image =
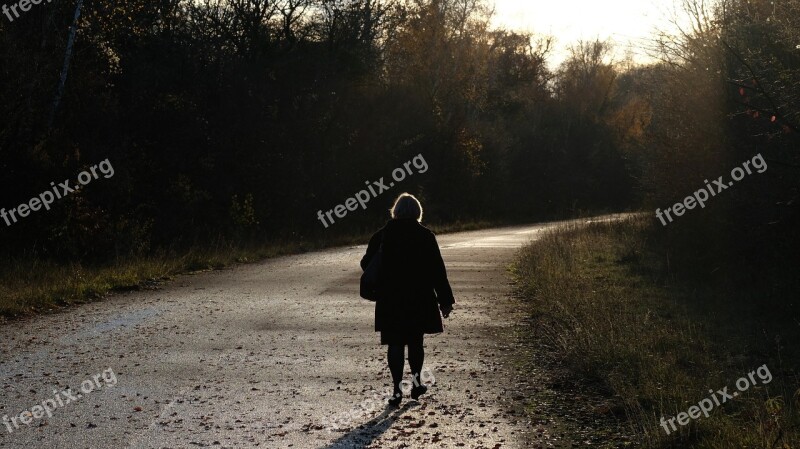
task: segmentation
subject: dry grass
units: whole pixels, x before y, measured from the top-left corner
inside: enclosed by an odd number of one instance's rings
[[[20,259],[7,263],[0,272],[0,315],[7,317],[21,316],[50,311],[72,304],[101,299],[107,293],[114,290],[137,289],[169,280],[173,276],[181,273],[212,269],[218,269],[238,263],[245,263],[279,255],[302,251],[303,245],[267,245],[260,247],[249,247],[219,246],[201,250],[193,250],[178,254],[164,252],[149,257],[121,260],[112,265],[88,266],[78,263],[62,265],[30,258]]]
[[[515,267],[524,295],[530,299],[531,312],[568,367],[586,378],[596,379],[621,398],[632,426],[649,448],[800,448],[798,405],[798,351],[775,341],[797,341],[799,323],[785,316],[785,311],[764,301],[763,297],[751,292],[727,292],[711,287],[704,289],[674,281],[657,255],[648,250],[648,229],[640,220],[616,224],[597,224],[550,234],[523,251]],[[773,375],[772,382],[751,389],[713,411],[709,418],[699,418],[668,437],[659,423],[661,417],[672,417],[709,396],[708,390],[729,386],[735,392],[735,381],[765,363]]]

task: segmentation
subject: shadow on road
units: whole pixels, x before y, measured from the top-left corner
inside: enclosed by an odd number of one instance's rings
[[[401,415],[418,403],[410,402],[399,408],[388,406],[381,414],[358,426],[353,430],[320,449],[362,449],[370,445],[379,437],[388,430]]]

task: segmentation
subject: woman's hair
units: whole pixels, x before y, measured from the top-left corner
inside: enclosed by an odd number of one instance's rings
[[[408,193],[402,193],[396,200],[393,206],[390,210],[391,217],[394,219],[414,219],[421,223],[422,220],[423,212],[421,204],[416,197]]]

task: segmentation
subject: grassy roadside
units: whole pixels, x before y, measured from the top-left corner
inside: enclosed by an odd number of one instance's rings
[[[552,349],[559,363],[577,376],[597,385],[625,410],[622,416],[646,448],[800,448],[800,377],[800,352],[793,344],[800,336],[797,308],[788,299],[761,294],[758,289],[729,288],[724,285],[697,285],[669,277],[667,263],[648,245],[650,230],[641,220],[614,224],[596,224],[549,234],[523,251],[513,269],[532,315],[531,333]],[[676,430],[667,434],[660,421],[662,415],[667,421],[710,397],[727,386],[727,393],[738,392],[736,381],[754,372],[750,386],[731,400],[714,407],[707,418],[691,419],[683,427],[675,420]]]
[[[333,247],[355,244],[363,244],[371,237],[369,233],[349,235],[323,240],[253,245],[239,245],[217,244],[205,248],[188,250],[180,253],[164,251],[144,257],[121,260],[111,265],[99,266],[87,266],[76,262],[67,266],[30,258],[8,261],[0,267],[0,320],[54,311],[71,305],[100,299],[110,292],[147,288],[167,281],[179,274],[196,271],[225,268],[240,263],[251,263],[269,258]],[[454,232],[490,228],[498,224],[488,222],[459,222],[430,227],[436,233]]]

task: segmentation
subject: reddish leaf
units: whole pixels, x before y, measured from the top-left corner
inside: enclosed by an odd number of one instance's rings
[[[741,96],[745,96],[745,90],[742,86],[741,88],[740,86],[739,93]]]

